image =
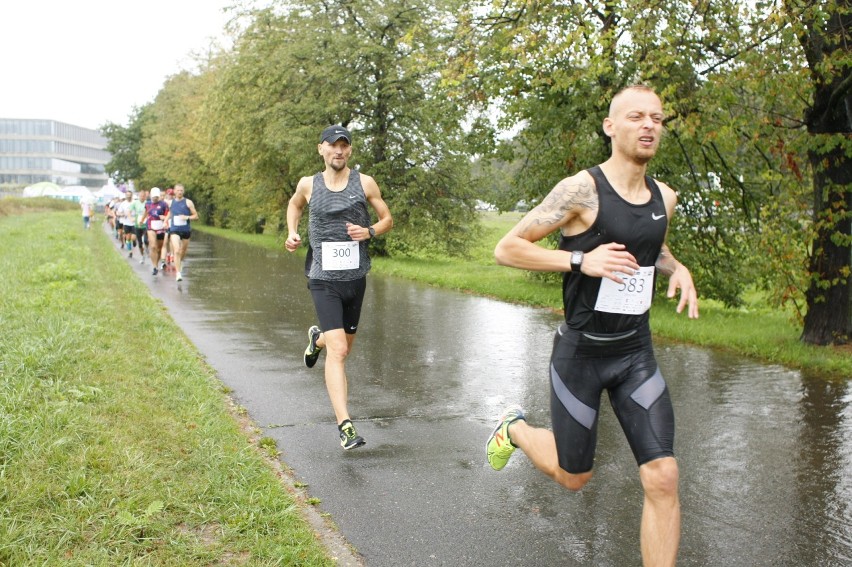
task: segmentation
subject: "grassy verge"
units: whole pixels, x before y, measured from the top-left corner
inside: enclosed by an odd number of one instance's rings
[[[797,339],[802,332],[787,313],[771,309],[757,300],[741,309],[731,310],[714,301],[704,300],[700,301],[701,317],[696,321],[675,313],[676,302],[658,297],[652,310],[652,329],[658,337],[732,351],[766,362],[817,373],[829,378],[852,378],[852,348],[816,347],[803,344]],[[520,213],[501,214],[486,213],[481,216],[484,230],[482,238],[473,245],[470,258],[464,260],[448,258],[374,258],[373,264],[375,273],[411,279],[439,287],[492,297],[506,301],[557,310],[561,310],[561,286],[557,283],[544,281],[519,270],[498,266],[493,261],[493,249],[497,242],[521,217]],[[283,249],[282,239],[276,236],[239,234],[226,230],[207,227],[198,227],[202,230],[249,244],[279,250]]]
[[[301,512],[301,499],[282,482],[269,457],[275,446],[242,426],[214,374],[158,302],[153,299],[99,230],[84,231],[78,212],[13,214],[0,213],[0,327],[0,527],[0,565],[292,565],[325,566],[334,564]]]

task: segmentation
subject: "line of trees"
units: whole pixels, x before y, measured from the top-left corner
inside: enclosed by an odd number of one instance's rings
[[[815,344],[841,344],[851,337],[850,268],[852,253],[852,60],[848,43],[852,13],[851,0],[714,2],[698,0],[576,1],[566,0],[280,0],[263,9],[236,10],[233,48],[207,55],[199,69],[170,77],[153,102],[133,112],[126,127],[109,123],[103,129],[114,157],[109,167],[116,178],[147,186],[184,182],[209,223],[244,230],[282,231],[286,204],[299,178],[321,167],[315,148],[318,130],[331,122],[349,126],[355,136],[355,163],[377,179],[397,221],[379,254],[464,254],[477,229],[474,201],[484,199],[508,209],[521,200],[535,204],[562,177],[605,160],[610,151],[600,126],[612,94],[630,83],[648,83],[660,93],[668,112],[667,137],[650,173],[679,190],[679,212],[670,234],[672,248],[693,271],[702,294],[737,306],[748,286],[760,286],[778,305],[793,303],[803,322],[803,341]]]

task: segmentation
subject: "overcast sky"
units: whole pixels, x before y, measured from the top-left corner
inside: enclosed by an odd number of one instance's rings
[[[0,0],[0,62],[0,118],[28,118],[51,119],[95,129],[107,122],[126,125],[134,106],[141,106],[152,101],[168,76],[193,67],[192,52],[206,52],[212,40],[229,46],[224,29],[231,15],[223,9],[233,4],[235,0]]]

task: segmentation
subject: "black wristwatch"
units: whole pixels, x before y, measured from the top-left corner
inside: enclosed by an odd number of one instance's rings
[[[571,251],[571,261],[570,263],[572,272],[581,272],[581,267],[583,260],[584,256],[584,252],[580,251]]]
[[[369,226],[368,229],[369,235],[370,233],[370,238],[376,237],[375,236],[375,229],[371,226]]]

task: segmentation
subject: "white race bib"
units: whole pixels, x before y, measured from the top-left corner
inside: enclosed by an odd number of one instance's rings
[[[634,275],[630,276],[620,272],[615,272],[625,283],[619,284],[608,278],[602,278],[596,303],[595,310],[610,313],[640,315],[650,310],[653,292],[653,285],[654,267],[640,267]]]
[[[150,228],[155,231],[162,230],[164,227],[164,221],[160,219],[152,219],[150,222]]]
[[[173,226],[186,226],[187,224],[186,216],[183,215],[173,216],[172,222]]]
[[[355,241],[348,241],[344,242],[322,242],[322,270],[327,271],[349,270],[359,268],[360,255],[359,252],[359,243]]]

